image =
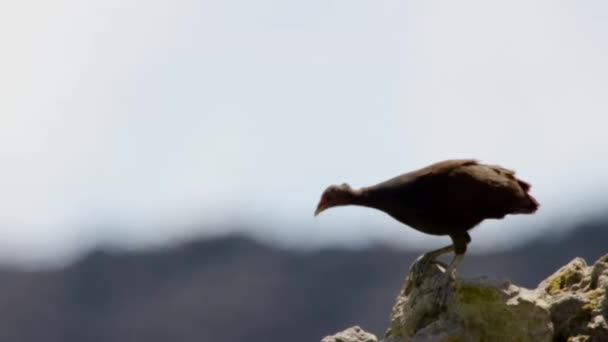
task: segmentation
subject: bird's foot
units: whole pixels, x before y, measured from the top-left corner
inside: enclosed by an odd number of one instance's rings
[[[414,272],[421,273],[426,269],[432,264],[437,264],[441,266],[445,269],[449,268],[446,264],[436,259],[437,257],[431,253],[427,253],[420,256],[414,261],[410,267],[410,272]]]
[[[427,253],[422,255],[415,260],[410,267],[409,273],[412,278],[416,283],[416,285],[419,285],[425,273],[429,266],[433,264],[437,264],[441,266],[445,269],[447,269],[447,265],[440,261],[436,260],[436,256],[431,253]]]

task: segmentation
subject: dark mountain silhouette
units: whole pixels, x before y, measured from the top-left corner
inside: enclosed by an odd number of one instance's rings
[[[420,253],[401,251],[381,246],[360,250],[329,249],[312,252],[294,252],[266,246],[241,236],[228,236],[222,238],[198,241],[162,250],[114,253],[95,251],[76,263],[61,270],[29,272],[5,269],[0,272],[0,341],[115,341],[180,341],[184,342],[217,341],[282,341],[303,342],[318,341],[324,335],[357,323],[379,334],[385,329],[392,304],[410,264]],[[467,256],[459,271],[462,276],[483,274],[506,276],[520,284],[531,287],[577,255],[591,261],[608,252],[608,218],[582,225],[559,239],[540,238],[505,253]]]

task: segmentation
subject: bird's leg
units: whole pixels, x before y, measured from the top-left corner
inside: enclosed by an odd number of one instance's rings
[[[456,278],[456,274],[455,276],[457,266],[458,266],[464,257],[464,254],[455,254],[446,271],[446,273],[447,277],[453,280],[457,279]]]
[[[425,253],[416,259],[415,264],[426,264],[422,266],[425,266],[434,262],[441,263],[442,265],[446,265],[436,259],[443,255],[454,251],[454,245],[450,245]]]
[[[447,265],[437,260],[437,258],[444,254],[451,253],[454,249],[454,245],[449,245],[430,252],[425,253],[420,256],[412,263],[410,267],[409,272],[407,283],[405,291],[406,294],[410,293],[413,287],[417,287],[421,285],[428,267],[433,263],[440,264],[442,267],[447,268]]]
[[[438,294],[436,298],[438,307],[445,307],[447,303],[450,291],[451,291],[451,283],[456,281],[455,272],[458,265],[462,260],[464,258],[464,254],[460,254],[456,253],[453,258],[440,281],[438,281],[442,283],[437,287],[439,289]]]
[[[451,238],[453,242],[454,250],[455,254],[446,271],[447,280],[451,279],[455,280],[455,275],[456,269],[462,260],[467,249],[467,246],[471,239],[468,233],[463,233],[465,234],[451,235]]]
[[[464,235],[452,236],[452,239],[454,243],[454,248],[455,254],[452,260],[447,268],[445,272],[444,284],[439,288],[441,288],[439,296],[437,297],[439,306],[445,306],[450,290],[450,282],[456,282],[456,269],[463,259],[467,248],[467,244],[471,241],[470,237],[466,232]]]

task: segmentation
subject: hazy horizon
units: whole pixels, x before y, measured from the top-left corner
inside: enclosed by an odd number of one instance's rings
[[[48,2],[33,0],[0,4],[0,93],[0,205],[0,264],[58,264],[99,243],[137,248],[197,237],[216,236],[245,228],[248,235],[285,246],[363,245],[370,240],[420,248],[444,242],[406,228],[386,215],[368,209],[340,208],[312,218],[320,193],[330,184],[347,182],[356,187],[369,185],[439,160],[449,158],[475,158],[517,170],[519,176],[533,184],[532,193],[543,205],[537,214],[486,222],[472,234],[477,250],[497,246],[501,248],[539,233],[536,229],[564,229],[604,210],[608,191],[607,129],[608,57],[608,5],[599,1],[573,3],[552,1],[492,3],[477,0],[460,2],[366,1],[207,1],[63,0]]]

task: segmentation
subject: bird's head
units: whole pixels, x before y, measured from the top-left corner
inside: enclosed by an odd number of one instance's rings
[[[327,188],[323,193],[317,207],[315,212],[315,216],[319,215],[323,211],[334,206],[347,205],[352,203],[354,196],[354,192],[352,188],[346,183],[339,185],[332,185]]]

